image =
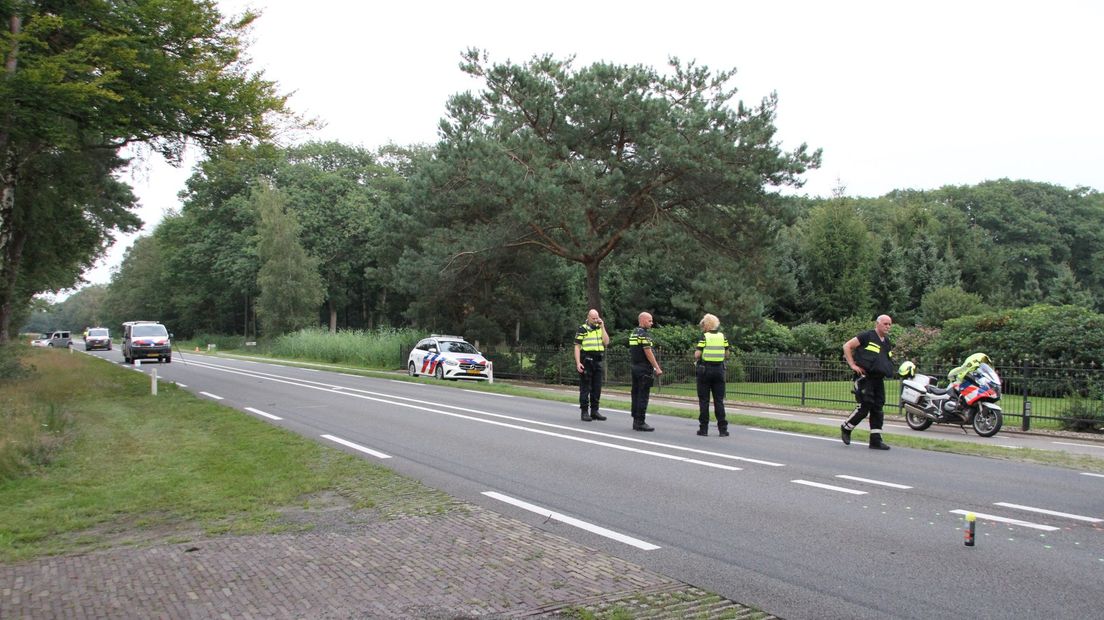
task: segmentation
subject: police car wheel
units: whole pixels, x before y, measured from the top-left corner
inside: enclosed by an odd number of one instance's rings
[[[435,377],[440,380],[444,380],[444,373],[443,364],[439,363],[436,368],[435,373]]]
[[[409,376],[413,377],[417,375],[415,364],[411,361],[408,366],[408,372]]]

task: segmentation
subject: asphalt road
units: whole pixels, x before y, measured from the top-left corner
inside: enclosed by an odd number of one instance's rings
[[[901,448],[883,452],[833,439],[735,426],[729,438],[695,436],[695,420],[649,415],[655,433],[633,433],[626,411],[610,411],[608,422],[581,422],[575,405],[465,390],[433,381],[406,382],[184,353],[168,365],[152,364],[161,379],[175,382],[200,396],[373,460],[456,496],[784,618],[1098,618],[1104,605],[1104,475],[1059,468]],[[976,546],[965,547],[963,512],[977,512]],[[93,354],[122,363],[118,350]]]

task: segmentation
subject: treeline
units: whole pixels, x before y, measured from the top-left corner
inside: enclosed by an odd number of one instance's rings
[[[1009,179],[923,191],[902,189],[878,198],[847,197],[842,188],[831,198],[793,197],[805,172],[820,165],[820,153],[802,145],[784,152],[775,137],[775,96],[751,106],[734,100],[733,71],[716,72],[674,59],[667,74],[648,67],[599,63],[580,68],[545,55],[522,64],[488,62],[485,54],[469,50],[460,68],[482,82],[481,90],[450,97],[436,145],[369,149],[330,141],[280,148],[259,141],[213,149],[188,181],[177,210],[131,247],[109,286],[86,288],[65,303],[75,309],[67,328],[96,323],[114,327],[129,319],[158,319],[180,336],[229,333],[260,340],[317,324],[331,330],[400,327],[458,333],[486,344],[561,344],[568,340],[588,308],[599,307],[614,330],[628,330],[645,309],[662,325],[694,325],[705,311],[751,340],[780,327],[869,322],[876,313],[891,313],[898,324],[937,327],[952,318],[1043,304],[1099,310],[1104,306],[1104,200],[1096,190]]]
[[[253,195],[258,182],[279,189],[300,227],[298,242],[314,262],[325,296],[312,323],[337,329],[407,326],[462,334],[485,343],[562,344],[587,310],[583,268],[525,248],[482,247],[477,239],[456,239],[452,233],[463,226],[446,205],[418,204],[406,192],[424,150],[390,148],[378,153],[334,142],[284,149],[267,147],[230,149],[202,164],[188,183],[181,208],[133,246],[108,287],[87,287],[53,310],[57,321],[77,329],[86,324],[114,325],[136,318],[155,318],[169,324],[178,335],[239,334],[247,338],[271,336],[258,324],[260,217]],[[660,325],[694,325],[704,311],[715,312],[747,348],[813,350],[824,345],[819,324],[862,324],[881,311],[892,314],[899,325],[942,326],[948,319],[1040,304],[1072,305],[1099,312],[1104,298],[1104,205],[1098,192],[1025,181],[1000,181],[928,191],[898,191],[879,198],[781,199],[770,237],[738,252],[717,249],[674,222],[658,221],[631,233],[600,275],[604,310],[615,330],[629,330],[640,310],[652,311]],[[779,336],[777,324],[798,328]],[[275,286],[285,295],[295,294],[280,281]]]

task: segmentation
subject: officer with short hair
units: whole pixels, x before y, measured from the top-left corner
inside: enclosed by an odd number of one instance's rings
[[[631,407],[634,431],[652,432],[654,428],[644,422],[649,399],[650,389],[656,377],[664,373],[655,356],[650,332],[648,330],[653,324],[652,314],[643,311],[638,317],[638,326],[631,334],[629,340],[632,384],[631,393]]]
[[[869,415],[870,434],[869,448],[879,450],[887,450],[891,448],[883,442],[881,437],[884,415],[883,409],[885,401],[884,378],[893,375],[894,371],[892,364],[892,344],[888,337],[892,322],[892,318],[884,314],[877,317],[874,329],[865,331],[847,341],[843,346],[843,353],[848,366],[856,373],[855,388],[855,395],[858,405],[848,419],[841,427],[841,437],[844,444],[849,446],[852,429]]]
[[[696,364],[697,391],[699,402],[699,428],[697,435],[708,436],[710,395],[712,396],[719,435],[723,437],[729,436],[724,404],[726,382],[725,369],[725,362],[730,346],[724,334],[719,331],[719,320],[715,315],[706,313],[698,324],[703,331],[702,337],[698,342],[694,353]]]
[[[579,396],[582,421],[603,420],[608,419],[599,413],[599,404],[603,379],[603,369],[602,365],[605,348],[610,343],[610,338],[598,311],[592,308],[588,313],[586,322],[578,328],[575,339],[574,352],[577,370],[580,374],[580,389]]]

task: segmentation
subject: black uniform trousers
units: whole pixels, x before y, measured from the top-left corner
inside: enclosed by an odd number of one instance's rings
[[[646,364],[642,365],[634,364],[631,368],[632,385],[631,392],[631,411],[634,425],[639,425],[644,423],[651,388],[654,382],[654,376],[652,367]]]
[[[598,412],[604,373],[602,365],[602,356],[593,354],[581,353],[581,361],[585,370],[580,375],[579,400],[581,411],[593,413]]]
[[[709,422],[709,411],[710,397],[712,396],[718,430],[723,431],[727,430],[727,423],[724,402],[726,386],[725,369],[723,362],[701,362],[696,367],[697,392],[699,403],[699,424],[702,429],[707,429]]]
[[[856,426],[869,415],[869,422],[870,430],[880,432],[883,426],[884,416],[883,410],[885,399],[884,379],[880,377],[873,377],[867,376],[856,379],[854,383],[854,392],[858,405],[846,422],[852,427]]]

